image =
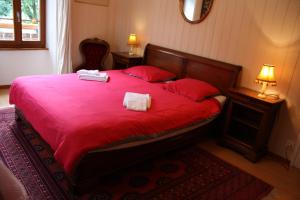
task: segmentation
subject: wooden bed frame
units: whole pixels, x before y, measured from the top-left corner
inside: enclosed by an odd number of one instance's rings
[[[101,176],[111,173],[122,168],[128,167],[136,163],[141,161],[192,143],[199,141],[200,135],[214,132],[215,128],[218,127],[218,120],[213,120],[212,122],[188,132],[173,137],[142,145],[107,151],[92,151],[86,154],[78,163],[70,177],[69,177],[74,188],[77,193],[83,193],[87,191],[97,184],[101,179]],[[241,68],[240,66],[230,64],[174,50],[150,44],[148,44],[145,49],[143,61],[143,64],[148,65],[154,65],[174,73],[180,78],[189,77],[206,81],[212,84],[221,90],[224,95],[226,95],[229,88],[236,86]],[[16,108],[17,120],[22,120],[26,122],[21,112]]]

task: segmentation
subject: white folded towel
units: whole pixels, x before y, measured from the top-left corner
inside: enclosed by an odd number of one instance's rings
[[[126,92],[124,97],[123,104],[126,108],[130,110],[141,111],[147,111],[151,106],[151,96],[148,94],[142,94],[138,93]]]
[[[88,80],[92,81],[107,82],[108,81],[108,77],[106,78],[99,77],[95,76],[79,76],[79,79],[82,80]]]
[[[147,100],[145,99],[141,99],[137,100],[128,100],[126,108],[129,110],[140,111],[147,111]]]
[[[94,71],[98,71],[98,72],[94,74],[92,73],[88,74],[84,74],[83,72],[78,73],[78,75],[79,79],[84,80],[92,80],[96,81],[107,82],[109,77],[107,73],[103,72],[100,73],[98,70],[91,70]]]
[[[95,75],[99,74],[99,71],[97,70],[91,70],[81,69],[83,70],[78,70],[76,73],[79,75]]]

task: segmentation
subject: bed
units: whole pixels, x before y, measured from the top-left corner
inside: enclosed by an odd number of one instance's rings
[[[161,89],[161,84],[149,83],[123,73],[119,70],[108,71],[111,80],[107,83],[103,83],[77,80],[76,74],[71,74],[60,76],[38,76],[26,77],[16,80],[12,86],[10,99],[16,106],[17,120],[23,120],[30,124],[51,147],[54,151],[54,156],[63,167],[68,175],[76,191],[81,193],[87,190],[98,181],[102,176],[146,159],[197,141],[201,135],[212,132],[218,126],[216,116],[221,112],[217,102],[211,98],[204,100],[200,103],[192,102]],[[205,81],[215,86],[225,95],[230,87],[236,87],[241,67],[234,65],[181,52],[154,45],[148,44],[145,49],[143,61],[144,65],[155,66],[173,73],[179,78],[188,77]],[[121,103],[124,93],[128,90],[141,93],[151,93],[153,97],[153,103],[149,112],[128,112]],[[137,135],[140,131],[143,135]]]

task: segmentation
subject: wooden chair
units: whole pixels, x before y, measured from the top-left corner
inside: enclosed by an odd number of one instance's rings
[[[81,42],[79,47],[81,55],[82,55],[83,59],[83,63],[74,69],[74,73],[75,72],[81,69],[94,70],[98,69],[99,70],[103,70],[104,64],[105,61],[109,53],[110,49],[110,45],[105,41],[97,38],[92,38],[94,39],[86,39]]]

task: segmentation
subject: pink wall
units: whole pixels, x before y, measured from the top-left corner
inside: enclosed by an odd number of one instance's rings
[[[114,38],[110,41],[115,50],[128,50],[126,43],[128,33],[137,33],[141,43],[140,53],[147,43],[152,43],[227,62],[242,65],[243,69],[241,85],[257,90],[260,86],[254,83],[255,78],[259,71],[259,66],[265,63],[270,63],[276,65],[276,71],[278,86],[269,88],[279,92],[287,100],[287,104],[282,108],[269,143],[270,150],[279,155],[284,156],[286,140],[296,141],[300,133],[300,91],[297,86],[300,80],[300,28],[299,24],[300,18],[300,0],[285,1],[269,0],[215,0],[211,13],[202,23],[193,25],[184,21],[179,11],[179,0],[111,0],[112,4],[110,9],[114,14],[114,22],[110,34]],[[290,154],[290,160],[298,156]]]

